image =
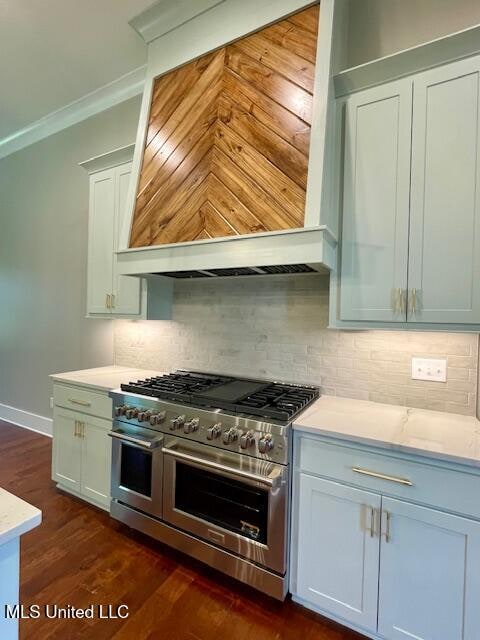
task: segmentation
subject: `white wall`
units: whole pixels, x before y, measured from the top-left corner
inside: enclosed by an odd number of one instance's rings
[[[419,44],[468,27],[480,23],[480,0],[350,0],[350,6],[348,66],[354,66]]]
[[[473,415],[476,409],[477,334],[389,331],[338,331],[328,329],[328,276],[309,276],[249,277],[229,279],[182,281],[175,284],[173,322],[115,321],[115,355],[117,364],[167,371],[183,368],[318,384],[322,386],[322,393]],[[410,380],[412,356],[448,358],[447,384]]]
[[[0,402],[44,416],[51,415],[49,400],[51,393],[50,373],[108,364],[113,362],[112,321],[85,319],[88,194],[88,175],[78,164],[82,160],[132,142],[135,138],[141,98],[134,98],[3,159],[0,163]]]

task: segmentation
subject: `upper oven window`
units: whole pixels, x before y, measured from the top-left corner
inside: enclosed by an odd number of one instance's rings
[[[125,488],[151,498],[152,462],[152,453],[123,443],[121,444],[121,458],[120,481],[121,486]]]
[[[259,489],[241,481],[234,480],[208,471],[177,462],[176,467],[175,508],[231,531],[260,542],[266,544],[267,540],[268,508],[269,494],[268,490]]]

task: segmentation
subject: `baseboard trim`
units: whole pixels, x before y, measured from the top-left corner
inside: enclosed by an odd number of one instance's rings
[[[53,429],[53,420],[28,411],[23,410],[4,404],[0,403],[0,419],[15,425],[46,436],[52,437]]]

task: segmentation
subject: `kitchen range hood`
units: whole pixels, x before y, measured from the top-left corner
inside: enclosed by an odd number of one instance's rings
[[[310,273],[315,272],[326,273],[335,266],[335,240],[326,228],[294,230],[275,234],[269,233],[206,241],[132,249],[118,252],[117,257],[121,273],[127,275],[160,275],[175,278],[242,276],[249,275],[271,275],[285,273]]]
[[[280,3],[259,3],[255,0],[202,0],[200,12],[198,2],[184,1],[181,12],[175,3],[162,0],[130,23],[148,43],[148,63],[124,226],[117,254],[119,274],[135,276],[157,275],[177,279],[327,272],[336,267],[336,205],[332,185],[334,159],[325,160],[327,149],[332,149],[330,128],[333,122],[333,105],[331,46],[336,0],[322,0],[320,16],[319,5],[303,0],[284,0]]]

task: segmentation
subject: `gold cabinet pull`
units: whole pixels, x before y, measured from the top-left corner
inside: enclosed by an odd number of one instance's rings
[[[82,422],[80,424],[80,436],[81,438],[85,438],[85,424],[86,423]]]
[[[401,312],[406,314],[407,308],[407,293],[406,289],[401,289]]]
[[[395,313],[404,313],[406,310],[406,290],[401,288],[394,288],[393,293],[393,309]]]
[[[393,310],[396,314],[401,312],[400,303],[400,295],[401,289],[399,288],[394,288],[393,291],[392,295],[393,301]]]
[[[352,467],[352,471],[359,474],[401,484],[403,485],[412,486],[413,484],[409,479],[393,476],[357,467]]]
[[[111,308],[115,309],[115,294],[111,294]]]
[[[391,513],[388,511],[384,510],[383,512],[382,510],[382,517],[384,513],[385,515],[385,531],[381,531],[381,535],[385,537],[385,542],[390,544],[391,540]]]
[[[86,401],[80,400],[73,398],[68,398],[68,400],[70,403],[82,406],[89,407],[91,406],[91,402],[90,401]]]
[[[107,309],[111,309],[111,294],[106,294],[106,307]]]
[[[375,510],[372,506],[364,505],[365,511],[365,531],[369,534],[371,538],[375,537]],[[367,521],[369,521],[369,526],[367,526]]]
[[[74,423],[74,437],[77,437],[78,435],[78,428],[79,424],[77,420],[75,420]]]
[[[417,298],[418,293],[417,288],[412,288],[411,293],[411,309],[412,313],[416,313],[418,309],[418,296]]]

